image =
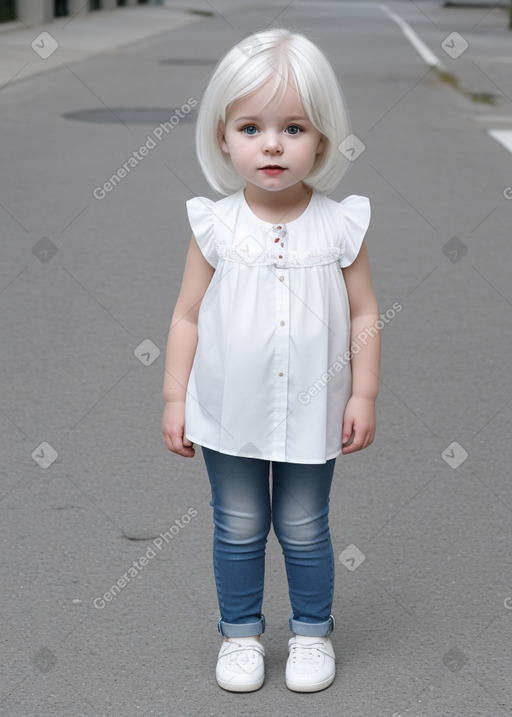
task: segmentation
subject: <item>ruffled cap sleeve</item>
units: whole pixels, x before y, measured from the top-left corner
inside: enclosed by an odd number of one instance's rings
[[[218,255],[215,245],[215,216],[213,210],[214,201],[204,197],[194,197],[186,202],[186,207],[191,228],[198,245],[202,253],[209,264],[216,268],[218,261]]]
[[[355,260],[360,250],[362,243],[370,222],[371,214],[369,198],[357,195],[351,195],[338,204],[342,215],[343,236],[342,245],[342,254],[340,258],[340,266],[343,268],[350,266]]]

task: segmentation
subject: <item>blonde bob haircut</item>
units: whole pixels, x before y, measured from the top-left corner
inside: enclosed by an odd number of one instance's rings
[[[332,193],[351,163],[338,147],[350,133],[350,120],[343,95],[332,67],[320,49],[304,36],[285,29],[270,29],[248,36],[234,46],[217,64],[203,97],[198,114],[196,130],[196,149],[199,162],[206,179],[213,189],[223,195],[233,194],[245,185],[245,180],[236,173],[228,156],[221,151],[217,135],[220,122],[224,125],[231,103],[254,92],[270,80],[274,80],[270,99],[283,97],[289,84],[296,89],[302,101],[304,111],[311,123],[327,140],[322,153],[318,155],[312,170],[304,182],[324,194]]]

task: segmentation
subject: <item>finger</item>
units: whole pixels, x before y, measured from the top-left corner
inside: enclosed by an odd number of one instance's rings
[[[344,445],[343,452],[346,453],[353,453],[362,449],[364,441],[364,433],[359,429],[355,428],[351,436],[351,440]]]
[[[170,452],[171,450],[172,452],[173,448],[172,440],[168,434],[164,433],[163,432],[163,437],[164,443],[166,447]]]
[[[194,444],[187,438],[185,434],[179,438],[181,439],[180,454],[186,457],[191,457],[195,455]]]
[[[195,451],[191,444],[188,446],[184,446],[181,436],[170,434],[164,434],[164,442],[169,451],[176,453],[185,457],[191,457],[195,455]]]
[[[352,442],[354,434],[353,425],[353,420],[346,420],[343,425],[342,436],[342,444],[347,445]]]
[[[195,453],[195,449],[192,447],[183,447],[183,448],[175,452],[184,457],[194,457]]]
[[[346,454],[352,453],[360,449],[359,448],[358,445],[354,443],[354,439],[353,439],[347,444],[343,444],[342,449],[342,454]]]
[[[342,454],[346,455],[354,452],[359,449],[353,447],[353,444],[349,445],[351,446],[344,446],[342,449]]]
[[[185,457],[193,457],[195,454],[195,450],[192,443],[187,439],[180,436],[175,436],[174,439],[175,452]]]
[[[362,450],[366,448],[373,442],[374,432],[370,430],[360,429],[355,431],[353,439],[350,444],[346,445],[342,452],[345,453],[353,453]]]
[[[375,435],[375,429],[370,426],[366,431],[364,443],[364,448],[366,448],[370,445],[371,445],[374,439]]]

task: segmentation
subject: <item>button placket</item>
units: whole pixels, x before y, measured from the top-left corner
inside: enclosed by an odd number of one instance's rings
[[[286,247],[285,247],[287,236],[287,230],[285,225],[277,224],[272,224],[272,231],[274,239],[274,246],[276,246],[278,252],[276,262],[276,266],[280,266],[284,261],[286,254]]]
[[[276,284],[275,288],[276,304],[275,359],[275,387],[274,424],[272,428],[271,437],[275,450],[280,456],[281,461],[285,459],[286,436],[287,432],[288,377],[290,342],[289,331],[290,294],[288,285],[289,279],[289,269],[283,267],[286,251],[286,227],[282,225],[273,225],[274,244],[285,250],[278,253],[276,260]]]

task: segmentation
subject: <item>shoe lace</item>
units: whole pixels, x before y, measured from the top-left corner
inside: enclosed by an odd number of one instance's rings
[[[308,665],[312,667],[318,665],[324,656],[324,652],[320,649],[321,645],[314,644],[309,646],[299,645],[291,645],[290,652],[290,657],[293,664],[299,663],[306,666]]]
[[[245,671],[250,672],[256,669],[258,663],[262,656],[262,650],[255,646],[244,646],[240,645],[237,649],[231,651],[226,657],[228,666],[233,666],[235,665]]]

